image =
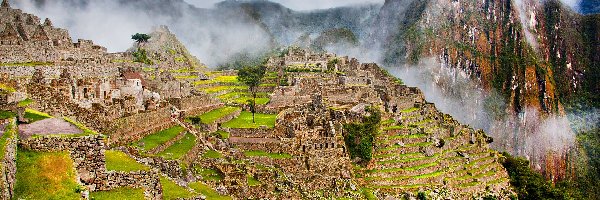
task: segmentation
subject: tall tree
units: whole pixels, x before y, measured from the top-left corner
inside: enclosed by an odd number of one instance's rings
[[[148,41],[151,37],[152,36],[145,34],[141,33],[137,33],[134,35],[132,35],[132,39],[136,41],[138,44],[138,45],[142,43],[148,42]]]
[[[249,87],[250,92],[252,93],[253,99],[250,106],[253,118],[253,123],[255,123],[255,111],[257,88],[261,83],[263,78],[265,75],[266,71],[266,67],[264,66],[248,66],[241,68],[238,72],[238,80],[242,82]]]

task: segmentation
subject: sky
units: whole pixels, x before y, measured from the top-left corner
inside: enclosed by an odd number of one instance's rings
[[[349,5],[369,3],[384,3],[385,0],[270,0],[270,1],[279,3],[289,8],[294,10],[303,11],[317,9],[323,9],[344,6]],[[224,0],[184,0],[187,2],[201,8],[210,8],[216,3],[223,1]]]

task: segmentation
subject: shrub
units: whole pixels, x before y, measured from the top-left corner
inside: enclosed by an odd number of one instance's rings
[[[372,156],[373,147],[374,139],[380,124],[381,120],[381,112],[376,108],[370,107],[365,109],[370,115],[364,117],[362,123],[353,123],[344,125],[345,134],[344,137],[345,143],[349,150],[351,158],[361,158],[362,163],[367,163],[371,160]]]

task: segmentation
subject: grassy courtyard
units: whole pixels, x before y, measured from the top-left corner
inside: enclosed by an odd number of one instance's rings
[[[138,141],[136,145],[137,145],[143,149],[143,150],[147,151],[157,147],[165,143],[178,135],[185,130],[183,127],[179,126],[175,126],[158,132],[147,136],[142,139],[143,140]]]
[[[136,188],[122,187],[123,188],[119,188],[108,191],[103,191],[91,192],[90,195],[91,199],[98,200],[136,200],[143,199],[145,198],[144,194],[144,190],[140,188]]]
[[[166,178],[161,176],[160,178],[160,182],[162,186],[163,190],[163,199],[168,200],[172,200],[182,198],[189,198],[194,197],[194,193],[193,193],[184,187],[178,185],[174,182]]]
[[[234,128],[259,128],[263,125],[269,128],[274,128],[277,115],[256,113],[255,118],[255,123],[252,122],[252,114],[253,113],[245,111],[241,113],[239,117],[231,120],[227,122],[222,125],[223,127]]]
[[[274,159],[283,159],[292,158],[292,155],[285,153],[270,153],[263,151],[247,151],[243,153],[245,154],[244,155],[248,157],[268,157]]]
[[[236,107],[222,107],[203,114],[199,116],[203,124],[210,124],[221,118],[226,116],[237,111],[238,110],[240,110],[240,108]]]
[[[76,181],[75,172],[73,165],[73,161],[69,156],[69,152],[59,152],[53,153],[24,151],[19,149],[17,156],[17,163],[16,184],[14,190],[14,199],[53,199],[60,200],[64,199],[68,200],[71,199],[76,200],[80,199],[80,195],[77,190],[81,187]]]
[[[187,152],[193,148],[196,142],[196,138],[193,134],[189,133],[187,133],[183,138],[172,145],[166,149],[162,152],[161,152],[157,155],[160,156],[168,160],[176,160],[182,158]]]
[[[106,160],[106,166],[107,170],[121,171],[125,172],[138,171],[142,170],[144,171],[148,171],[149,167],[144,165],[137,162],[132,158],[120,151],[108,150],[106,152],[105,150]]]

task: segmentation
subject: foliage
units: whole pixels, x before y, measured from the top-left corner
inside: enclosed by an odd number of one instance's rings
[[[141,43],[143,43],[148,42],[151,37],[152,36],[150,36],[146,34],[141,33],[137,33],[131,36],[133,37],[131,39],[135,40],[138,44]]]
[[[275,123],[277,115],[265,114],[255,114],[255,122],[251,122],[254,120],[253,119],[252,113],[243,111],[240,115],[240,116],[236,118],[222,124],[223,127],[234,128],[259,128],[263,125],[269,128],[273,128],[275,125]]]
[[[193,134],[189,133],[187,133],[183,138],[172,145],[166,149],[162,152],[161,152],[157,155],[160,156],[168,160],[176,160],[182,158],[187,152],[193,148],[196,142],[196,138]]]
[[[218,193],[213,189],[205,184],[204,184],[200,182],[194,182],[189,184],[189,186],[197,192],[202,193],[200,194],[205,195],[207,200],[231,200],[232,198],[228,196],[225,196],[221,195]]]
[[[178,135],[185,130],[183,127],[179,126],[173,126],[173,127],[163,130],[145,137],[141,140],[137,142],[140,147],[144,150],[150,150],[155,148],[165,143]],[[139,145],[143,143],[143,146]]]
[[[365,109],[370,115],[363,117],[362,123],[352,123],[344,125],[345,134],[344,135],[344,140],[352,158],[358,157],[362,159],[362,163],[367,163],[372,159],[373,144],[375,136],[379,128],[381,120],[381,112],[377,108],[373,107],[369,107]]]
[[[122,200],[136,200],[143,199],[145,198],[144,194],[144,190],[141,188],[135,188],[124,187],[120,188],[114,189],[107,191],[103,191],[91,192],[90,195],[90,199],[95,200],[117,200],[115,199]]]
[[[111,150],[107,150],[105,151],[106,161],[106,166],[107,170],[121,171],[125,172],[136,171],[145,171],[149,170],[149,167],[144,165],[137,162],[126,154],[120,151]]]
[[[149,58],[148,57],[146,49],[140,48],[139,49],[131,54],[135,57],[134,62],[143,63],[148,65],[152,65],[155,63]]]
[[[211,124],[215,122],[215,121],[233,113],[241,109],[237,107],[222,107],[203,114],[197,117],[199,117],[201,122],[205,124]],[[194,124],[199,124],[197,123],[196,123],[197,119],[190,118]]]
[[[80,194],[78,193],[79,185],[76,181],[75,172],[72,161],[68,152],[56,152],[52,153],[24,151],[19,149],[17,156],[17,163],[16,184],[14,190],[14,199],[53,199],[57,200],[70,199],[76,200],[80,199]]]
[[[292,158],[292,155],[285,153],[267,153],[269,152],[254,150],[256,151],[248,151],[244,152],[244,155],[248,157],[268,157],[274,159],[283,159]]]
[[[190,198],[194,196],[194,194],[185,188],[176,184],[176,183],[162,176],[160,178],[160,182],[162,186],[163,190],[163,199],[168,200],[173,200],[181,198]]]
[[[534,171],[530,168],[529,161],[523,158],[510,156],[508,153],[503,153],[504,159],[502,160],[502,164],[506,169],[510,177],[510,182],[518,196],[519,199],[536,199],[534,200],[543,199],[573,199],[574,197],[567,195],[573,193],[563,188],[555,187],[540,174]]]

